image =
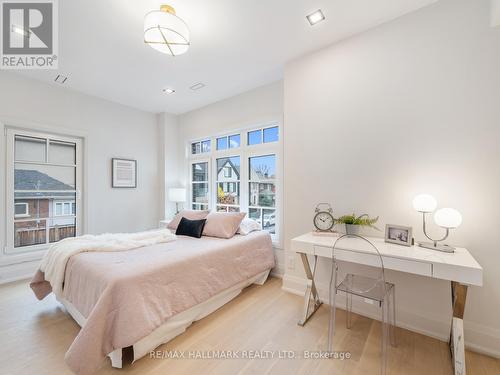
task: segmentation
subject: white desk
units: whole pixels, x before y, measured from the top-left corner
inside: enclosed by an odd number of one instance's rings
[[[463,331],[463,318],[468,285],[482,286],[483,269],[465,248],[457,248],[455,253],[444,253],[415,246],[408,247],[385,243],[383,239],[375,238],[369,238],[378,249],[382,256],[385,268],[398,271],[451,281],[452,307],[453,311],[452,324],[450,335],[450,347],[452,354],[455,374],[465,374],[465,361]],[[315,235],[308,233],[295,238],[291,242],[291,249],[300,255],[308,281],[305,297],[303,315],[298,324],[303,326],[307,321],[321,305],[314,280],[314,275],[318,256],[332,259],[332,248],[337,236]],[[335,260],[343,261],[372,266],[380,267],[380,261],[375,251],[357,238],[346,238],[339,242],[335,250]],[[309,263],[308,255],[314,256],[314,266],[312,271]],[[311,309],[311,298],[313,303],[313,308]]]

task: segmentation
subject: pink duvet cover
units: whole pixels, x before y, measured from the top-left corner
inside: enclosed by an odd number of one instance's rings
[[[97,371],[108,353],[132,345],[152,332],[172,316],[206,300],[226,289],[275,266],[271,238],[267,232],[260,231],[244,236],[237,235],[231,239],[222,239],[207,237],[199,239],[181,236],[176,241],[122,252],[96,252],[82,253],[70,258],[66,270],[63,297],[74,305],[87,320],[66,354],[66,362],[76,374],[91,374]],[[43,281],[43,274],[38,273],[33,280],[32,287],[39,297],[48,286]]]

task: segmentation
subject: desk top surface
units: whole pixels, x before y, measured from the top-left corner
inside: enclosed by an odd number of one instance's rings
[[[424,248],[417,246],[404,246],[385,242],[383,238],[367,237],[377,248],[382,256],[401,259],[418,262],[427,263],[438,266],[446,266],[452,268],[470,270],[482,275],[482,268],[466,248],[456,248],[454,253],[446,253]],[[324,248],[332,248],[339,235],[335,236],[316,235],[310,232],[292,239],[292,250],[299,252],[302,250],[313,249],[318,246]],[[375,250],[365,242],[358,238],[344,238],[337,243],[336,249],[350,251],[358,253],[376,254]],[[323,251],[319,255],[324,256],[328,252]]]

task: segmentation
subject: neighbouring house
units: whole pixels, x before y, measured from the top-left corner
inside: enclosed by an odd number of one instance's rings
[[[14,186],[15,208],[14,214],[15,224],[15,246],[19,247],[54,242],[67,237],[75,236],[76,194],[75,188],[37,170],[16,169]]]
[[[240,167],[234,164],[229,157],[218,163],[218,169],[217,174],[219,203],[226,204],[238,204],[240,172]],[[262,206],[275,207],[275,184],[270,181],[276,176],[270,176],[264,171],[251,168],[250,173],[250,191],[249,198],[251,206]]]
[[[240,166],[235,164],[230,158],[226,158],[222,159],[219,159],[217,163],[218,167],[217,174],[217,203],[225,205],[239,205],[240,189],[239,183],[240,179]]]
[[[250,170],[250,193],[249,191],[250,206],[256,206],[275,207],[275,199],[276,188],[274,182],[270,182],[269,180],[273,180],[276,177],[273,175],[269,175],[266,171],[252,168]]]
[[[254,168],[250,167],[249,175],[249,217],[256,220],[273,233],[275,222],[276,192],[276,186],[274,182],[275,176],[270,174],[264,165]],[[240,188],[240,166],[235,164],[230,158],[218,159],[217,180],[217,211],[238,211],[239,207],[232,207],[231,205],[239,206]]]

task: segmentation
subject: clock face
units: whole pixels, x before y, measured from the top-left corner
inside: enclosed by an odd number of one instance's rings
[[[316,228],[320,231],[328,231],[332,229],[334,225],[334,219],[332,215],[328,212],[322,211],[324,212],[319,212],[315,215],[314,220],[314,224]]]

